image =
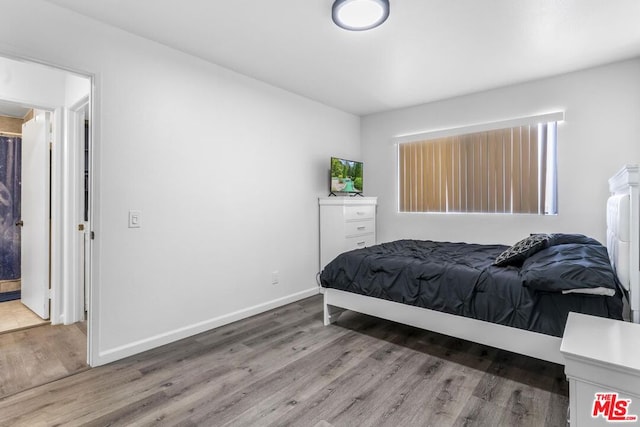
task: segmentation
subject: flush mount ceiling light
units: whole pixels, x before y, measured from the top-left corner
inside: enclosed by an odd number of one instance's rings
[[[389,0],[336,0],[333,5],[332,10],[332,18],[336,25],[344,29],[355,31],[359,31],[368,30],[376,27],[383,23],[389,16]]]

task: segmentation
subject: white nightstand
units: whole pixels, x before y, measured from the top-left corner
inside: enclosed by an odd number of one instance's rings
[[[632,323],[575,313],[571,312],[568,318],[560,350],[565,358],[565,372],[569,382],[569,420],[572,427],[611,425],[612,420],[629,416],[637,416],[636,422],[617,422],[618,425],[640,425],[640,325]],[[593,418],[594,408],[597,416]]]

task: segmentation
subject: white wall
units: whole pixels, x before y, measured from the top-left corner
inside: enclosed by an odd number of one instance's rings
[[[607,181],[624,163],[640,163],[640,60],[637,59],[542,80],[389,112],[364,117],[361,126],[367,195],[378,196],[378,234],[380,241],[408,238],[510,244],[533,232],[571,232],[587,234],[605,242],[605,204],[607,196]],[[396,152],[391,138],[400,135],[514,118],[559,110],[565,110],[565,121],[558,127],[558,158],[559,216],[458,214],[401,214],[397,212]]]
[[[90,92],[90,79],[86,77],[75,75],[69,72],[41,64],[0,56],[0,99],[26,105],[26,106],[52,110],[62,106],[70,107],[84,97],[88,96]]]
[[[51,109],[63,105],[65,100],[65,72],[53,69],[39,64],[27,63],[8,58],[0,57],[0,99],[42,108]]]
[[[316,292],[315,277],[318,266],[318,220],[317,197],[327,195],[329,155],[360,157],[360,118],[319,104],[40,1],[0,0],[4,23],[0,28],[0,52],[28,57],[95,74],[95,209],[94,276],[90,328],[94,364],[105,363]],[[127,229],[128,209],[142,210],[142,229]],[[280,272],[280,284],[271,286],[271,271]]]
[[[91,91],[91,80],[85,77],[76,75],[70,73],[66,73],[65,78],[65,101],[64,105],[69,108],[73,107],[75,104],[89,96]]]

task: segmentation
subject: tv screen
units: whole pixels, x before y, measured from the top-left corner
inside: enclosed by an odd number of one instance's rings
[[[363,163],[361,162],[332,157],[331,160],[331,180],[330,189],[331,193],[363,193]]]

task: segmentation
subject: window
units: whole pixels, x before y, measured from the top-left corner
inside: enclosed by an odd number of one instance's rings
[[[404,212],[461,212],[557,214],[556,134],[558,113],[526,119],[534,122],[522,124],[523,119],[447,132],[443,137],[442,132],[402,137],[398,144],[399,198],[399,211]]]

